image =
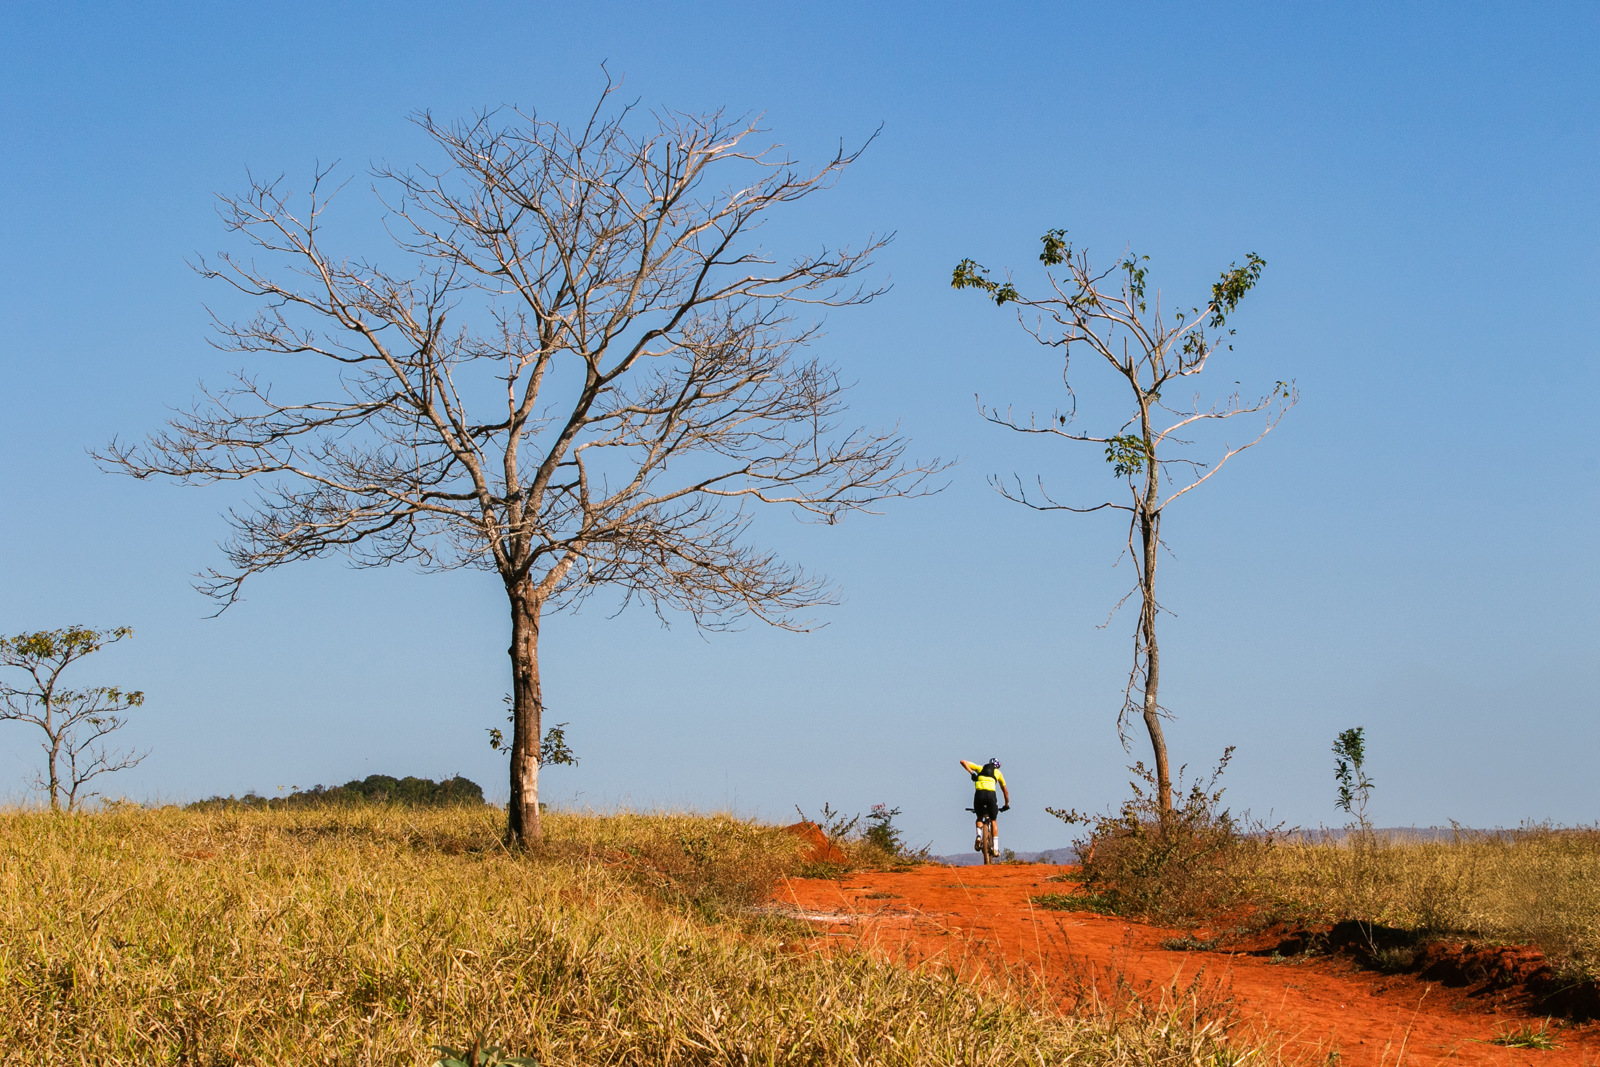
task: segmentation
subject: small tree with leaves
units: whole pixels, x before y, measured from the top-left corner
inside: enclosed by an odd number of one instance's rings
[[[62,687],[62,674],[76,661],[132,635],[128,627],[99,631],[79,627],[0,637],[0,663],[10,675],[0,689],[0,720],[30,724],[43,731],[44,769],[34,782],[48,796],[51,809],[71,811],[99,794],[85,787],[102,775],[133,767],[149,753],[112,749],[107,739],[126,724],[125,712],[144,703],[144,693],[107,685],[75,690]]]
[[[1155,583],[1164,508],[1213,476],[1229,459],[1260,441],[1299,398],[1292,383],[1279,381],[1267,396],[1248,402],[1237,393],[1207,405],[1196,395],[1187,403],[1176,395],[1184,380],[1201,374],[1218,349],[1231,348],[1228,318],[1259,279],[1265,261],[1253,253],[1222,272],[1204,304],[1164,312],[1160,291],[1147,291],[1147,257],[1128,254],[1109,269],[1095,269],[1086,251],[1074,249],[1061,228],[1044,233],[1039,258],[1046,271],[1041,293],[1024,293],[1009,277],[999,282],[971,258],[960,261],[952,276],[953,288],[980,290],[999,306],[1016,305],[1020,324],[1039,343],[1060,353],[1069,403],[1042,423],[1032,416],[1021,422],[1008,411],[979,407],[984,418],[1013,430],[1097,446],[1128,493],[1123,499],[1075,504],[1060,503],[1045,490],[1042,479],[1031,494],[1018,478],[992,481],[1006,497],[1036,510],[1086,512],[1113,509],[1128,513],[1127,549],[1135,559],[1140,610],[1134,637],[1134,657],[1117,725],[1126,746],[1126,727],[1133,713],[1141,714],[1153,748],[1158,806],[1163,813],[1172,813],[1172,782],[1162,720],[1168,713],[1159,701],[1160,659],[1156,623],[1160,608]],[[1103,359],[1128,388],[1132,407],[1114,429],[1099,434],[1077,430],[1070,358],[1075,346]],[[1188,436],[1203,425],[1259,413],[1265,421],[1242,445],[1221,444],[1220,454],[1207,459]]]
[[[1365,837],[1371,836],[1372,829],[1367,810],[1370,792],[1375,784],[1364,771],[1364,727],[1354,727],[1338,733],[1332,751],[1336,758],[1335,778],[1338,785],[1337,807],[1354,818],[1357,830]]]

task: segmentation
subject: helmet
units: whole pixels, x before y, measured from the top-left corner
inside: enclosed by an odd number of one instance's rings
[[[1001,761],[997,758],[992,758],[988,761],[990,765],[996,768],[1001,767]]]

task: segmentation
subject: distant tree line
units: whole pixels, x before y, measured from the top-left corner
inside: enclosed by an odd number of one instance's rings
[[[375,773],[361,780],[351,780],[343,785],[328,787],[319,784],[308,790],[296,790],[281,797],[263,797],[251,791],[240,798],[215,796],[187,805],[187,810],[211,810],[238,807],[258,809],[303,808],[388,804],[411,807],[482,806],[486,803],[482,787],[460,775],[440,781],[410,776],[399,778]]]

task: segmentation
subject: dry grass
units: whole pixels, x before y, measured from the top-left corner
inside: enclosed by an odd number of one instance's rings
[[[1592,978],[1600,974],[1600,830],[1534,828],[1504,833],[1459,833],[1453,841],[1426,842],[1392,837],[1352,838],[1343,843],[1281,842],[1252,856],[1251,893],[1271,915],[1303,923],[1349,918],[1443,935],[1460,935],[1494,942],[1530,944]]]
[[[548,1065],[604,1064],[1231,1064],[1265,1056],[1229,1045],[1221,1025],[1176,1010],[1128,1019],[1059,1017],[1031,1007],[1019,990],[977,990],[942,973],[913,971],[850,954],[813,953],[730,917],[798,861],[793,842],[777,831],[733,820],[678,816],[550,817],[550,846],[536,854],[510,855],[497,846],[501,815],[493,809],[426,811],[381,808],[286,812],[115,811],[92,816],[0,811],[0,1064],[428,1064],[434,1043],[467,1045],[477,1036]]]

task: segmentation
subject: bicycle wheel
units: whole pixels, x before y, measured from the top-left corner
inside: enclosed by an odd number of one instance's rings
[[[994,841],[995,831],[995,824],[993,819],[985,819],[983,824],[982,839],[983,848],[982,852],[984,865],[989,865],[995,857]]]

